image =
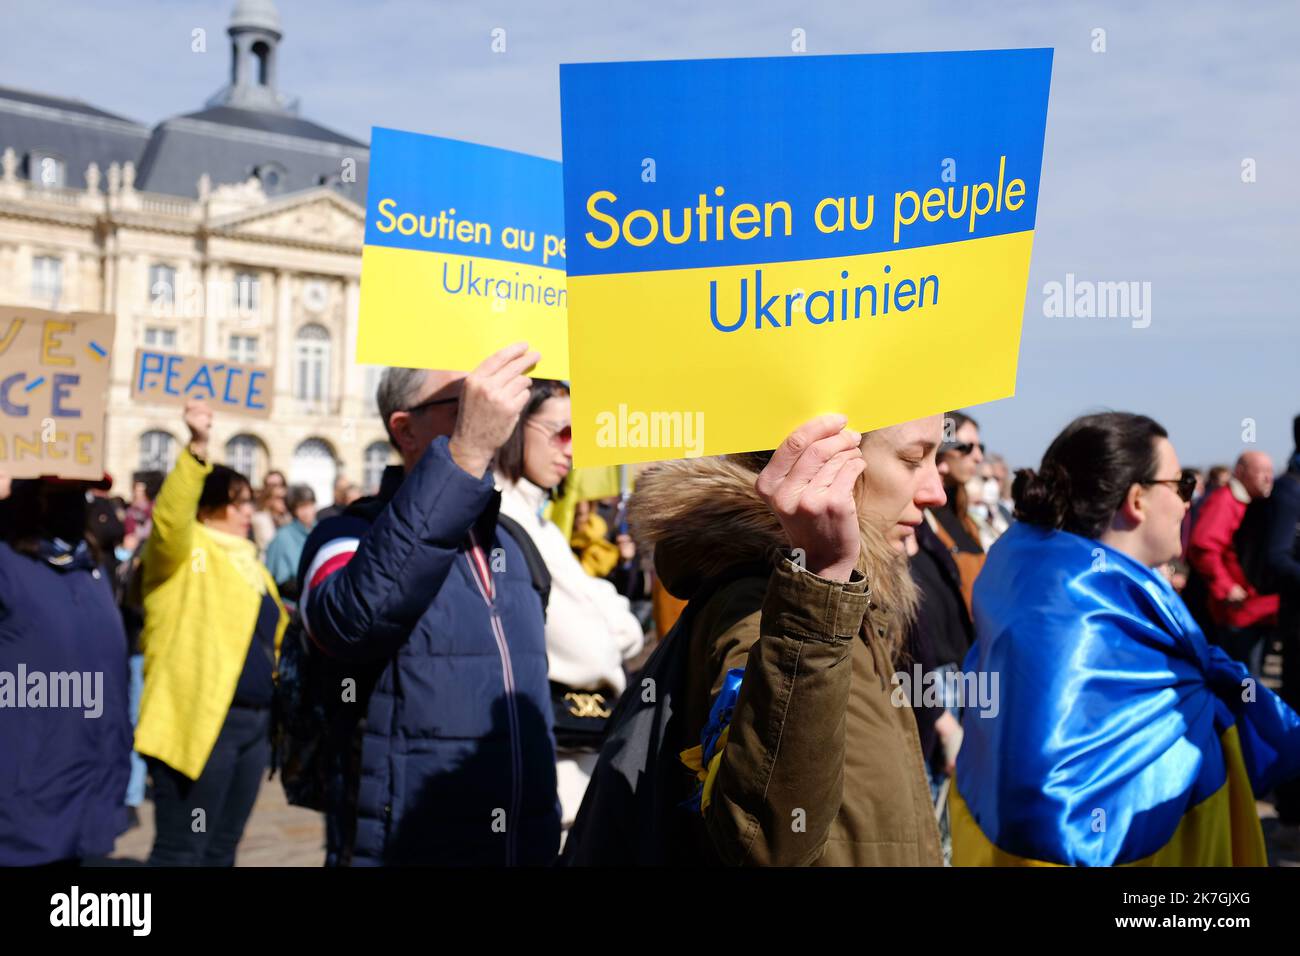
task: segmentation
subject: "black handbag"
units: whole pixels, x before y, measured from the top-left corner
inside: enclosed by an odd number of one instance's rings
[[[598,752],[603,743],[617,697],[609,688],[596,691],[578,691],[551,680],[550,687],[557,751]]]
[[[618,696],[608,689],[596,691],[578,691],[551,680],[550,686],[557,751],[598,752],[604,740],[607,724]],[[510,533],[523,552],[534,588],[540,597],[544,617],[549,601],[551,578],[542,555],[524,528],[504,514],[498,514],[498,523]]]

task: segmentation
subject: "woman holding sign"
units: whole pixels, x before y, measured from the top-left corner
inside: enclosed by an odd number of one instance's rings
[[[163,484],[154,506],[152,529],[144,549],[142,585],[145,617],[141,643],[145,658],[145,679],[134,748],[148,760],[154,784],[157,834],[149,862],[156,865],[231,866],[270,756],[269,719],[275,658],[288,618],[270,574],[258,560],[256,546],[248,537],[253,510],[252,487],[243,475],[207,460],[212,414],[205,403],[190,399],[184,413],[192,439]]]
[[[923,520],[922,510],[945,500],[935,458],[943,434],[939,415],[861,435],[846,428],[844,416],[826,415],[797,428],[775,452],[667,462],[641,473],[629,516],[641,546],[654,546],[655,567],[667,589],[690,603],[622,702],[564,855],[570,864],[941,865],[940,847],[915,722],[907,700],[895,702],[890,676],[917,599],[903,556],[904,543]]]

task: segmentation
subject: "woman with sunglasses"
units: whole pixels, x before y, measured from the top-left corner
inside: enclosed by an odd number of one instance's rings
[[[1166,431],[1149,417],[1106,412],[1076,419],[1049,446],[1038,472],[1021,470],[1014,485],[1017,523],[993,545],[974,592],[976,639],[964,667],[996,690],[992,699],[966,708],[952,804],[953,859],[956,865],[1266,865],[1264,843],[1254,801],[1276,782],[1300,773],[1300,717],[1207,640],[1159,568],[1181,552],[1181,523],[1195,488],[1195,476],[1184,476]]]
[[[502,492],[501,513],[521,527],[533,545],[532,557],[543,562],[551,580],[545,630],[556,737],[558,786],[564,834],[572,824],[596,763],[608,716],[627,683],[622,663],[641,652],[645,635],[628,602],[610,583],[587,574],[560,528],[543,516],[543,510],[572,468],[571,410],[568,388],[561,382],[536,379],[515,431],[498,452],[495,469]]]

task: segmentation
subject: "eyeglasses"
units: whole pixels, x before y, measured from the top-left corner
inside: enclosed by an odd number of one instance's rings
[[[450,397],[430,399],[403,410],[410,414],[429,408],[441,405],[458,403],[460,400],[460,395]]]
[[[1190,503],[1194,495],[1197,481],[1195,474],[1183,474],[1177,479],[1155,479],[1139,482],[1144,485],[1163,484],[1173,484],[1178,495],[1186,503]]]
[[[956,452],[964,456],[970,455],[976,447],[978,448],[982,455],[985,451],[985,444],[981,442],[979,443],[968,443],[955,443],[946,446],[943,450]]]
[[[545,432],[553,445],[561,446],[572,443],[572,433],[571,424],[558,425],[554,423],[550,423],[537,419],[530,419],[527,423],[527,427],[535,427]]]

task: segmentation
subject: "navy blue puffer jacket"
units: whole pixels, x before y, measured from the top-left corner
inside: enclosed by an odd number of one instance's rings
[[[57,553],[43,541],[44,553],[28,554],[0,541],[0,866],[29,866],[109,854],[126,823],[125,801],[132,743],[127,684],[128,665],[126,636],[109,582],[82,546],[74,553]]]
[[[416,864],[465,865],[548,864],[558,851],[559,819],[542,604],[518,544],[496,525],[499,500],[490,476],[475,480],[451,459],[445,438],[439,438],[405,477],[400,468],[388,468],[380,494],[322,522],[308,538],[300,565],[301,613],[315,653],[325,654],[340,686],[341,709],[356,706],[356,719],[336,734],[337,774],[328,799],[329,862],[359,865]]]

